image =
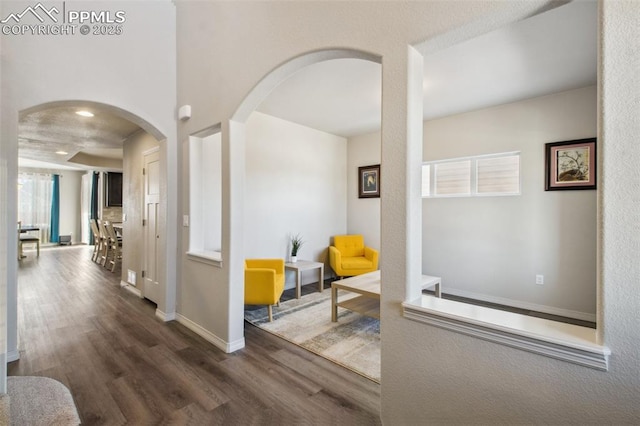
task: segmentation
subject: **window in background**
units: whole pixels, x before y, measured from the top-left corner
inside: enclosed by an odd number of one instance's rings
[[[478,156],[461,159],[454,159],[425,162],[422,167],[422,197],[458,197],[481,196],[520,195],[520,153],[502,153],[497,154]]]
[[[48,243],[50,240],[50,233],[51,215],[53,186],[51,174],[39,173],[18,173],[18,220],[21,221],[23,226],[35,226],[40,228],[40,235],[41,243]]]
[[[438,163],[434,164],[434,196],[467,196],[471,194],[471,160],[461,161]]]

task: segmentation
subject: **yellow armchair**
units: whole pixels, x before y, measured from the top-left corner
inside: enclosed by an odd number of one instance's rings
[[[285,282],[284,259],[246,259],[244,275],[245,281],[245,304],[252,305],[267,305],[269,318],[270,323],[273,319],[272,310],[272,305],[278,303],[284,289]]]
[[[335,272],[340,277],[359,275],[377,270],[378,268],[378,251],[364,245],[364,239],[362,235],[340,235],[333,237],[334,241],[334,245],[329,247],[330,265]]]

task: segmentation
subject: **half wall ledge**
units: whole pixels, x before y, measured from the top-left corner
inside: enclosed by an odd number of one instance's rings
[[[597,343],[597,331],[593,329],[479,306],[424,295],[413,301],[402,303],[404,317],[416,321],[452,331],[545,356],[603,371],[608,371],[608,358],[611,353],[610,349]]]

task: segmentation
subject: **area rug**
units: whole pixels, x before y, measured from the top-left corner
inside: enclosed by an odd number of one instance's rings
[[[9,397],[9,408],[11,424],[36,426],[41,425],[54,425],[58,426],[71,425],[80,425],[80,419],[73,398],[68,388],[61,383],[53,379],[45,377],[23,376],[9,376],[7,380],[7,393]]]
[[[347,368],[376,382],[380,383],[380,323],[378,319],[367,317],[338,307],[338,322],[331,322],[331,291],[327,289],[321,293],[317,292],[305,295],[298,299],[292,299],[273,307],[274,322],[269,322],[266,307],[258,307],[246,306],[245,311],[245,320],[262,329],[278,336]],[[340,301],[346,299],[341,295]]]

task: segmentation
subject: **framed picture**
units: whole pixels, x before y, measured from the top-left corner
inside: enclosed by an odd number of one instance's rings
[[[549,143],[545,144],[545,170],[546,176],[545,191],[558,190],[575,190],[596,189],[596,138],[584,139]]]
[[[364,166],[358,168],[358,172],[359,178],[358,177],[359,186],[358,190],[359,198],[380,198],[380,164],[376,165]]]

